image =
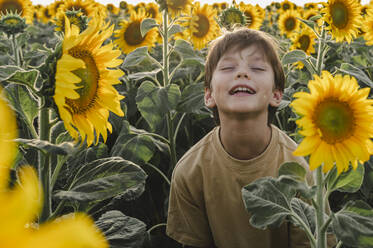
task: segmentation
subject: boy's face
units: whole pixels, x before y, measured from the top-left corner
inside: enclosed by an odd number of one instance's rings
[[[248,114],[255,116],[259,114],[267,114],[269,105],[276,107],[280,104],[282,96],[282,91],[275,89],[274,76],[274,72],[272,66],[266,59],[261,49],[254,45],[252,45],[240,50],[232,46],[220,59],[213,73],[210,89],[205,89],[205,102],[206,106],[212,108],[216,106],[218,108],[219,116],[226,115],[226,116]]]

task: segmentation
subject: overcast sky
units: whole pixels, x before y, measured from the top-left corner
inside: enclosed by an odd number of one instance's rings
[[[246,3],[257,4],[257,3],[262,7],[264,7],[268,5],[275,0],[244,0],[242,1]],[[53,0],[31,0],[34,5],[38,4],[47,5],[55,1]],[[95,0],[98,2],[105,4],[111,3],[117,6],[119,6],[119,2],[122,0]],[[153,0],[127,0],[125,1],[134,5],[140,2],[146,2],[144,3],[151,2],[156,2]],[[291,2],[301,6],[308,2],[319,2],[317,1],[297,0],[292,0]],[[204,3],[208,3],[210,4],[216,2],[226,2],[230,3],[232,1],[216,0],[199,0],[199,2]],[[361,4],[366,4],[370,1],[368,0],[361,0]],[[237,3],[241,2],[241,0],[236,0]],[[278,0],[279,3],[282,0]]]

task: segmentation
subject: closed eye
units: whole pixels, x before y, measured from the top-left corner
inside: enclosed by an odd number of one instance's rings
[[[255,67],[254,67],[250,69],[253,69],[251,70],[260,71],[265,71],[265,68]]]
[[[224,71],[225,70],[231,70],[235,68],[233,67],[223,67],[220,69]]]

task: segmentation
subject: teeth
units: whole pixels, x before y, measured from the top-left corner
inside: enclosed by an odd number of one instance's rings
[[[254,92],[248,88],[244,87],[239,87],[235,89],[234,92],[234,93],[241,92],[248,92],[250,94],[254,94]]]

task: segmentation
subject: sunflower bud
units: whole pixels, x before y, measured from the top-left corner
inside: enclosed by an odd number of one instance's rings
[[[1,31],[5,32],[8,36],[13,35],[24,32],[24,30],[27,26],[27,25],[24,18],[23,18],[17,13],[8,12],[7,14],[1,17],[0,22],[0,31]]]
[[[71,25],[73,24],[79,27],[80,32],[82,32],[87,28],[88,24],[88,17],[84,15],[80,9],[78,10],[68,10],[64,13],[59,12],[55,20],[56,27],[55,30],[58,31],[64,32],[65,28],[65,15],[69,20]]]
[[[222,11],[219,16],[218,21],[219,25],[229,30],[236,26],[244,26],[246,23],[246,18],[244,14],[237,8],[232,6]]]

